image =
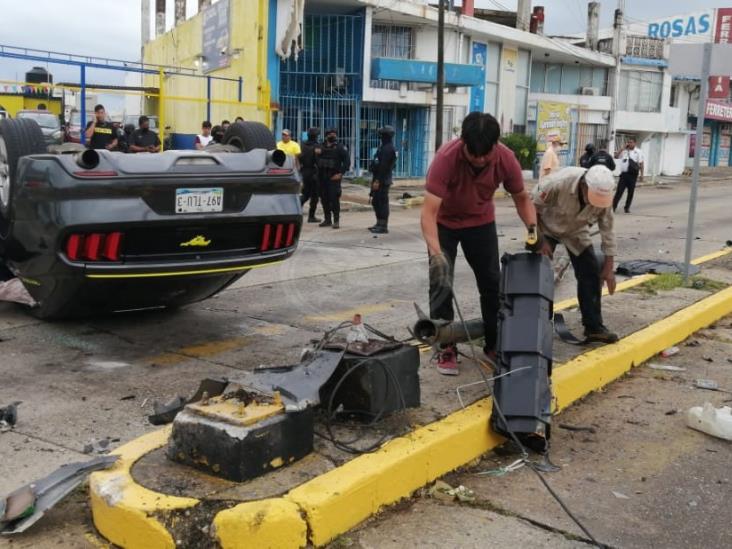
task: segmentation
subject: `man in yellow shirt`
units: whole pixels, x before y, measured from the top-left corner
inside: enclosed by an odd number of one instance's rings
[[[555,134],[549,136],[546,150],[542,158],[539,177],[540,179],[560,169],[560,161],[558,155],[558,151],[564,143],[562,143],[561,137]]]
[[[291,139],[291,131],[285,128],[282,132],[282,140],[277,143],[277,149],[281,150],[288,155],[293,156],[297,160],[301,153],[301,149],[298,143]]]

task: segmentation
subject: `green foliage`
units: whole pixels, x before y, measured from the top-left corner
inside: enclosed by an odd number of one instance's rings
[[[533,169],[533,164],[536,154],[537,143],[533,136],[522,134],[512,133],[501,136],[501,142],[513,151],[519,161],[522,169],[527,170]]]

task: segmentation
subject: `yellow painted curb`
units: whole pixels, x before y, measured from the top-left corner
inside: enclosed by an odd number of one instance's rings
[[[251,547],[296,548],[310,543],[319,546],[348,531],[386,506],[403,498],[424,485],[495,448],[503,439],[488,428],[493,401],[488,397],[433,423],[388,443],[374,453],[362,455],[339,467],[295,488],[283,497],[243,503],[218,513],[213,522],[215,536],[224,549]],[[144,455],[166,444],[170,431],[170,427],[140,437],[115,451],[122,457],[112,469],[92,474],[90,478],[91,505],[95,525],[105,538],[119,546],[133,548],[175,548],[172,536],[158,518],[161,512],[190,508],[200,503],[197,499],[169,496],[151,491],[135,483],[130,473],[132,465]],[[552,378],[558,411],[609,383],[662,350],[683,340],[696,331],[732,312],[732,288],[728,288],[623,339],[617,344],[600,348],[579,356],[554,370]],[[619,291],[651,280],[656,275],[646,275],[619,284]],[[698,264],[730,254],[731,248],[694,260]],[[556,310],[576,305],[576,299],[557,303]]]
[[[198,499],[169,496],[152,491],[136,483],[131,475],[131,469],[135,462],[146,454],[161,447],[167,443],[171,428],[168,427],[142,436],[122,446],[112,453],[121,457],[111,469],[93,473],[89,479],[92,515],[95,526],[104,537],[116,545],[127,548],[164,549],[171,549],[176,546],[172,536],[164,526],[154,515],[158,512],[189,508],[198,504]]]
[[[395,502],[442,475],[476,458],[501,442],[502,438],[488,430],[486,422],[491,410],[490,400],[482,400],[437,422],[421,428],[409,434],[389,442],[376,452],[363,455],[290,491],[285,498],[298,504],[306,514],[311,535],[310,542],[317,546],[322,545],[350,529],[378,511],[381,507]]]
[[[301,514],[297,505],[282,498],[275,498],[243,503],[230,509],[219,512],[214,519],[214,531],[217,539],[223,549],[267,548],[276,549],[293,547],[304,547],[307,543],[307,525]]]
[[[581,355],[555,369],[552,376],[555,397],[558,412],[593,391],[607,384],[665,349],[682,341],[697,331],[709,325],[732,312],[732,286],[679,311],[668,317],[624,338],[616,344],[602,347]]]
[[[416,489],[495,448],[503,439],[488,430],[492,399],[486,398],[437,422],[421,428],[409,435],[392,441],[373,454],[363,455],[292,490],[285,497],[297,503],[306,514],[310,532],[310,541],[317,546],[323,545],[367,519],[382,507],[407,496]],[[681,341],[697,330],[732,312],[732,288],[728,288],[626,338],[617,344],[601,348],[580,356],[555,369],[552,376],[553,388],[559,410],[616,379],[635,366],[666,348]]]
[[[732,253],[732,248],[728,247],[724,249],[716,252],[714,252],[706,255],[692,260],[690,263],[694,265],[698,265],[723,257]]]
[[[647,274],[634,277],[618,284],[616,288],[616,293],[638,286],[655,278],[658,275],[652,274]],[[691,264],[698,265],[723,257],[732,253],[732,248],[727,247],[722,250],[705,255],[691,261]],[[579,306],[577,298],[571,298],[566,300],[554,303],[554,310],[559,311]],[[602,296],[609,296],[607,288],[603,288]]]

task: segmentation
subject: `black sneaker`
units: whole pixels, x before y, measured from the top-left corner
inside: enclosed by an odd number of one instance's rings
[[[338,229],[340,228],[339,221],[335,221],[332,225],[333,230],[334,229]]]
[[[332,226],[332,224],[331,220],[327,219],[326,219],[320,223],[319,226],[320,227],[327,227]]]
[[[368,230],[373,233],[376,234],[388,234],[388,228],[385,226],[379,225],[375,225],[377,226],[370,227]]]
[[[320,223],[322,220],[316,217],[309,217],[307,221],[309,223]]]
[[[631,212],[629,208],[625,208],[624,211],[625,214],[630,214]]]
[[[585,328],[585,337],[587,342],[597,342],[609,344],[615,343],[619,340],[618,335],[610,331],[604,326],[600,326],[599,328],[593,329]]]

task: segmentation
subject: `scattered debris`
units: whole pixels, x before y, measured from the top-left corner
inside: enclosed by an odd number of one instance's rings
[[[588,432],[594,434],[597,432],[594,426],[577,426],[561,423],[557,426],[561,429],[578,432]]]
[[[17,422],[17,406],[23,402],[21,401],[16,401],[5,407],[0,408],[0,432],[4,432],[9,430],[13,428]]]
[[[630,499],[629,496],[626,495],[620,492],[614,491],[612,491],[612,493],[616,498],[621,499]]]
[[[650,273],[655,274],[663,274],[667,273],[676,274],[684,274],[684,263],[658,260],[632,260],[619,263],[615,273],[626,276],[636,276]],[[694,275],[700,273],[700,268],[695,265],[690,265],[689,274]],[[659,254],[670,253],[665,250],[659,250]]]
[[[660,353],[660,356],[664,358],[668,358],[675,355],[679,353],[680,351],[679,347],[675,346],[666,349]]]
[[[680,372],[682,371],[686,371],[686,367],[682,367],[664,364],[651,363],[648,367],[655,370],[674,371]]]
[[[110,468],[117,460],[119,456],[102,456],[89,461],[64,465],[46,477],[21,487],[0,500],[0,534],[13,534],[22,533],[36,522],[50,509],[79,485],[90,472]]]
[[[712,363],[714,362],[713,358],[708,356],[702,356],[702,359],[707,362]]]
[[[196,392],[188,399],[179,395],[167,403],[161,405],[158,401],[153,401],[153,414],[148,417],[149,422],[154,425],[164,425],[172,422],[177,414],[184,408],[186,404],[200,401],[205,394],[209,397],[222,395],[229,383],[228,379],[224,378],[207,378],[202,380]]]
[[[666,412],[665,411],[665,415],[669,416],[677,414],[680,411],[677,409],[673,409]]]
[[[104,454],[110,451],[110,446],[111,440],[108,436],[106,438],[97,440],[93,440],[89,443],[84,445],[82,452],[85,454],[90,454],[94,453],[99,454]]]
[[[697,388],[707,390],[723,392],[732,394],[732,392],[725,389],[720,388],[719,383],[714,380],[708,379],[697,379],[694,386]]]
[[[19,278],[13,278],[6,281],[0,282],[0,301],[5,301],[18,303],[32,307],[37,305],[36,301],[32,298]]]
[[[684,345],[687,347],[700,347],[702,343],[697,340],[690,340]]]
[[[124,401],[133,400],[136,398],[136,395],[132,394],[131,395],[127,395],[120,398],[120,401]]]
[[[706,402],[703,407],[699,406],[690,408],[687,415],[687,425],[691,428],[721,439],[732,441],[732,408],[725,406],[716,409],[711,403]]]
[[[454,501],[456,499],[461,502],[470,502],[475,501],[475,493],[471,490],[463,485],[454,488],[445,482],[438,479],[433,486],[428,491],[428,495],[433,498],[448,502]]]

